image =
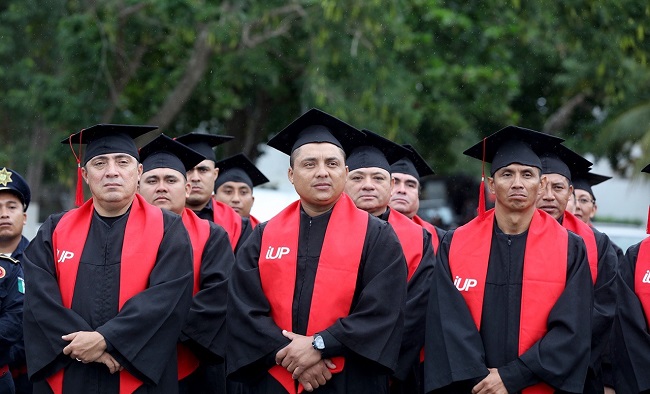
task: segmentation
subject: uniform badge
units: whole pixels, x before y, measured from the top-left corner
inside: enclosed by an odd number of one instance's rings
[[[0,171],[0,185],[5,186],[7,186],[7,184],[12,182],[12,181],[11,177],[12,173],[6,170],[7,169],[3,167]]]
[[[0,279],[5,277],[6,273],[6,270],[2,267],[0,265]]]

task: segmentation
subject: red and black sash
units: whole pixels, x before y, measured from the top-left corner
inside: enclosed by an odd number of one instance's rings
[[[210,235],[210,226],[209,222],[198,217],[192,210],[185,208],[182,215],[182,220],[185,227],[188,232],[192,247],[193,253],[193,270],[194,274],[193,289],[193,296],[200,290],[200,274],[203,252],[206,244]],[[192,351],[181,343],[177,344],[178,366],[178,380],[184,379],[197,369],[199,365],[199,361]]]
[[[253,229],[261,222],[258,219],[251,215],[250,214],[249,219],[252,229]]]
[[[155,264],[158,251],[164,232],[164,225],[162,211],[158,208],[148,204],[140,195],[136,194],[132,204],[125,229],[124,240],[140,240],[136,242],[125,242],[122,246],[119,293],[119,310],[131,298],[147,288],[150,274]],[[80,260],[87,238],[94,212],[93,200],[91,199],[83,205],[64,214],[55,229],[52,238],[57,278],[64,308],[71,308]],[[143,383],[124,369],[120,374],[120,393],[132,393]],[[62,393],[64,371],[63,369],[46,379],[55,394]],[[145,228],[147,232],[147,237],[142,238],[142,232]],[[64,262],[57,262],[65,254],[66,258]]]
[[[312,335],[329,327],[338,319],[349,314],[356,287],[358,273],[369,217],[367,212],[359,210],[347,195],[343,194],[334,206],[325,234],[315,279],[306,336]],[[300,200],[291,204],[268,222],[263,232],[259,260],[259,269],[262,288],[269,302],[271,309],[271,316],[278,327],[292,332],[292,309],[296,279],[297,259],[300,223]],[[291,394],[304,391],[302,385],[295,389],[295,382],[289,372],[281,366],[274,366],[268,372]],[[344,366],[344,359],[336,356],[333,360],[337,368],[332,373],[340,372]]]
[[[408,270],[407,281],[409,281],[421,262],[423,254],[423,237],[422,228],[402,214],[395,210],[391,210],[388,219],[398,238],[402,247],[407,263]]]
[[[242,232],[242,217],[228,205],[218,201],[212,196],[213,221],[224,228],[228,234],[233,251],[234,251],[236,247]]]
[[[435,226],[428,222],[423,220],[419,216],[415,215],[412,220],[414,222],[427,230],[431,234],[431,238],[434,254],[437,254],[437,250],[439,245],[440,240],[438,238],[437,232]]]
[[[520,356],[546,334],[548,316],[566,286],[568,246],[568,233],[554,218],[537,209],[529,227],[524,258],[518,352]],[[493,233],[494,209],[486,212],[484,219],[476,218],[455,230],[450,246],[449,257],[449,265],[454,283],[465,300],[476,325],[480,329],[486,280],[489,262],[491,241]],[[554,392],[552,388],[545,384],[539,384],[523,390],[524,394],[550,393]]]
[[[650,326],[650,237],[647,237],[641,242],[635,268],[634,279],[634,291],[641,303],[646,321]]]
[[[588,259],[593,283],[595,284],[597,278],[598,268],[598,250],[594,232],[591,227],[586,224],[569,212],[565,211],[562,226],[580,236],[584,241],[586,246]]]

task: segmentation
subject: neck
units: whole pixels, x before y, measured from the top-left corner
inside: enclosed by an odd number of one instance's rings
[[[105,217],[116,217],[122,215],[126,213],[130,207],[136,195],[133,195],[126,204],[121,203],[119,204],[108,204],[110,203],[101,204],[95,201],[93,203],[94,208],[100,216]]]
[[[509,212],[505,212],[495,207],[495,216],[497,224],[499,227],[505,234],[512,235],[520,234],[526,231],[529,227],[536,209],[534,206],[530,209],[525,211]]]
[[[306,214],[312,217],[318,216],[331,210],[338,200],[330,204],[326,205],[315,205],[307,204],[301,199],[301,205]]]
[[[0,242],[0,253],[7,254],[11,255],[14,252],[18,246],[21,240],[21,236],[20,236],[10,239],[1,239]]]
[[[384,206],[371,211],[367,211],[372,215],[378,217],[384,214],[388,210],[388,206]]]
[[[211,198],[204,202],[196,204],[197,203],[191,203],[188,201],[186,201],[186,207],[194,211],[199,211],[206,207]]]

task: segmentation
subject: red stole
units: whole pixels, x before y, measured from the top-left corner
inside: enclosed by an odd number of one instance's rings
[[[647,324],[650,324],[650,237],[646,237],[640,244],[639,251],[636,263],[634,277],[634,291],[641,303]]]
[[[414,222],[427,230],[431,234],[431,238],[434,254],[437,254],[437,250],[439,245],[440,240],[438,238],[437,232],[435,226],[419,217],[419,216],[415,215],[412,220]]]
[[[358,272],[369,219],[368,213],[358,209],[346,194],[342,194],[334,206],[327,227],[316,274],[306,335],[312,335],[329,327],[338,319],[349,314],[356,287]],[[300,201],[298,200],[287,207],[267,223],[262,236],[259,263],[259,270],[262,288],[269,302],[271,309],[270,315],[279,328],[292,331],[292,309],[295,285],[300,223]],[[281,366],[274,366],[268,372],[290,393],[303,392],[302,384],[296,392],[295,383],[288,371]],[[344,368],[344,359],[336,356],[333,361],[337,367],[332,373],[339,373]]]
[[[253,229],[261,222],[258,219],[251,215],[249,215],[249,219],[252,229]]]
[[[388,219],[396,234],[399,240],[406,258],[408,270],[407,281],[409,281],[421,262],[423,253],[423,237],[422,228],[402,214],[395,210],[391,210]]]
[[[182,214],[182,220],[185,227],[188,232],[192,247],[193,253],[193,271],[194,275],[193,290],[193,296],[200,290],[200,274],[203,252],[206,244],[210,235],[210,225],[208,221],[199,218],[192,210],[185,208]],[[199,361],[189,348],[181,343],[177,344],[178,368],[178,381],[188,376],[197,369],[199,365]]]
[[[228,205],[218,201],[212,196],[213,222],[223,227],[228,234],[233,251],[234,251],[241,235],[242,231],[242,217]]]
[[[163,238],[164,226],[162,211],[158,208],[148,204],[140,195],[136,194],[132,204],[125,229],[124,240],[135,240],[123,243],[121,258],[119,296],[119,308],[121,309],[125,302],[147,288],[150,274],[155,264],[159,246]],[[83,205],[64,214],[55,229],[52,238],[57,278],[61,295],[63,306],[71,309],[80,260],[87,238],[94,212],[93,200],[91,199]],[[132,393],[143,383],[124,369],[120,373],[120,393]],[[62,369],[46,379],[55,394],[62,393],[64,370]],[[64,256],[67,257],[62,264],[57,261]],[[141,234],[146,228],[147,235],[144,239]]]
[[[554,218],[540,210],[536,210],[529,227],[524,258],[519,337],[519,356],[526,351],[546,334],[548,315],[565,288],[568,250],[568,233]],[[494,209],[486,212],[484,219],[476,218],[455,230],[450,246],[449,257],[449,264],[453,280],[467,304],[478,330],[480,329],[486,278],[488,269],[494,218]],[[552,393],[554,389],[544,384],[539,384],[523,390],[524,394]]]
[[[584,241],[586,246],[588,259],[593,283],[595,284],[597,278],[598,268],[598,250],[595,235],[591,227],[586,224],[569,212],[565,211],[562,224],[566,229],[571,231],[580,236]]]

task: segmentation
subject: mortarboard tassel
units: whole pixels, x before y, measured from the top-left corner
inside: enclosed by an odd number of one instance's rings
[[[481,178],[479,194],[478,209],[478,215],[481,220],[484,217],[486,212],[485,195],[485,169],[484,171],[485,163],[485,157],[486,137],[483,140],[483,151],[482,170],[482,174]]]
[[[82,174],[80,161],[81,153],[81,145],[83,129],[80,133],[79,142],[79,156],[75,151],[72,144],[71,140],[72,136],[69,137],[70,145],[72,151],[77,163],[77,179],[75,195],[75,206],[80,207],[84,202],[83,189],[82,178]]]

